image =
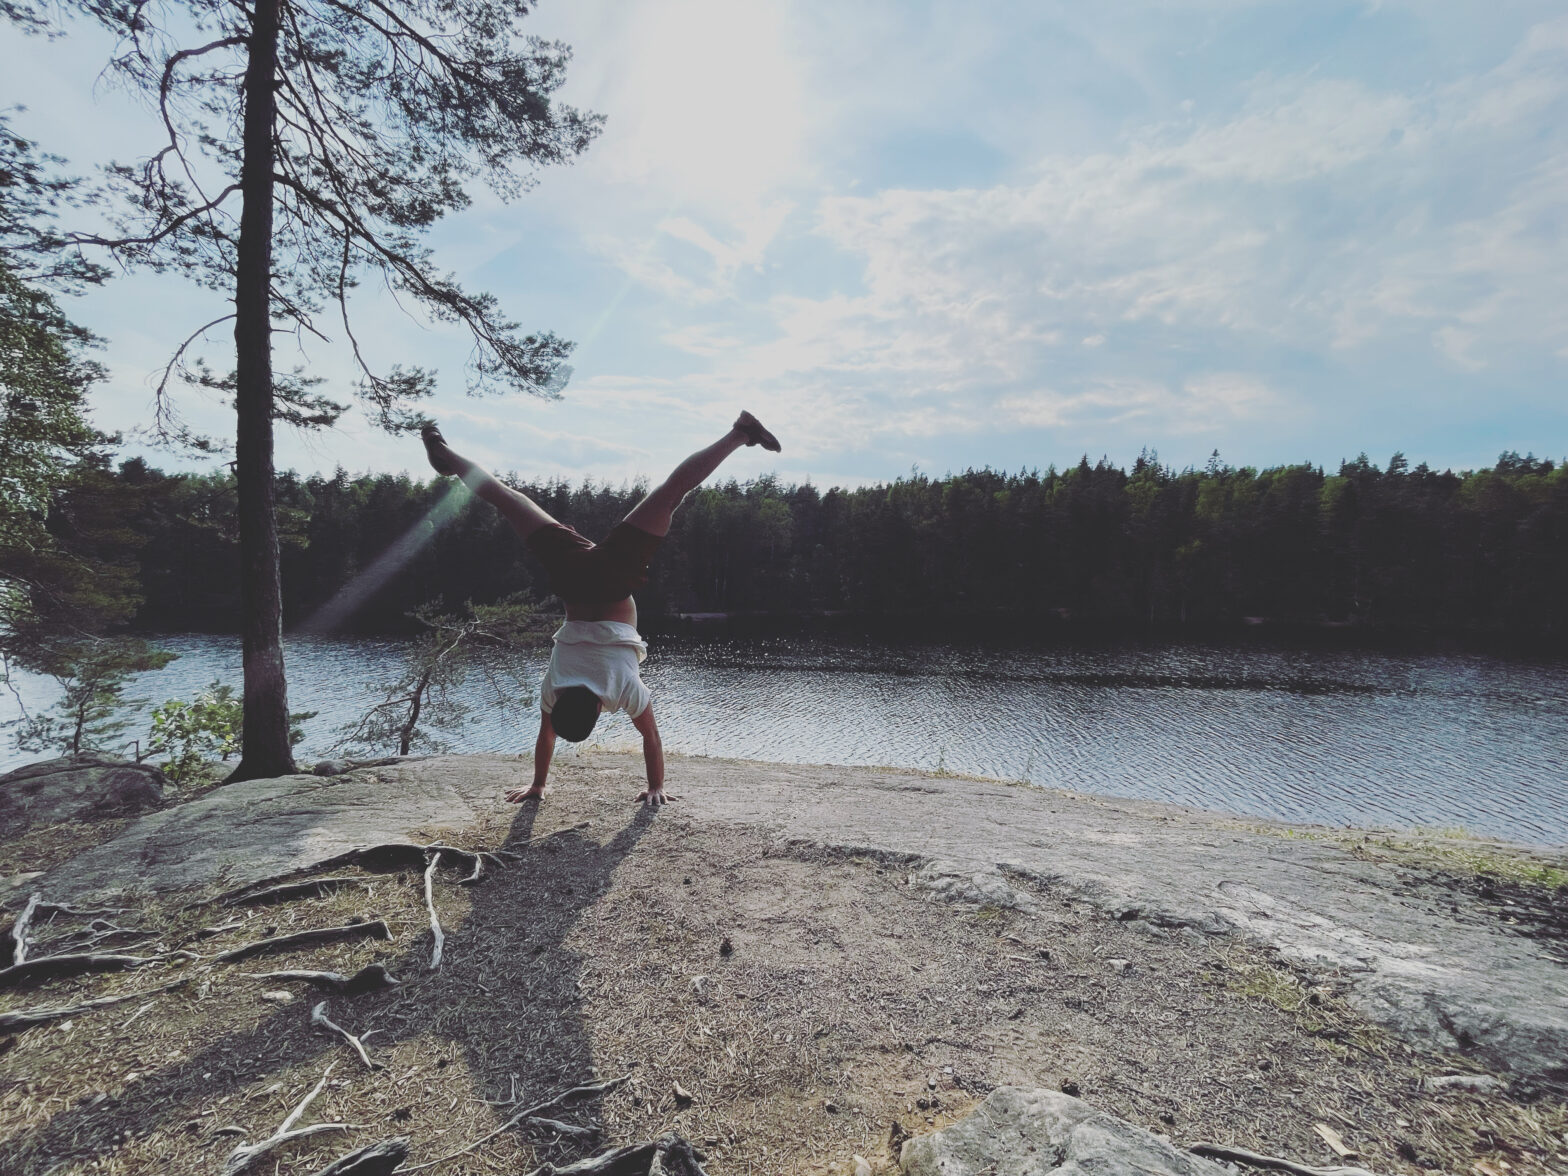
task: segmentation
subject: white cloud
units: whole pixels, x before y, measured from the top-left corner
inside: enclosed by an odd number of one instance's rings
[[[1188,379],[1182,387],[1186,402],[1182,407],[1177,431],[1203,432],[1206,421],[1228,418],[1254,418],[1279,405],[1282,398],[1267,382],[1252,374],[1236,372],[1215,372],[1202,374]]]
[[[1344,80],[1261,80],[1240,114],[1218,123],[1151,128],[1114,154],[1046,158],[1026,182],[960,190],[889,190],[867,196],[835,195],[820,202],[818,232],[863,264],[864,292],[772,302],[777,337],[727,361],[724,371],[796,385],[848,375],[876,385],[862,391],[863,430],[921,432],[942,403],[968,405],[968,413],[940,427],[962,430],[990,404],[1024,427],[1050,427],[1092,416],[1106,423],[1146,417],[1178,432],[1278,413],[1289,398],[1257,377],[1197,372],[1170,383],[1138,377],[1137,329],[1206,333],[1213,347],[1361,348],[1407,339],[1426,340],[1444,362],[1475,371],[1522,345],[1555,352],[1568,334],[1568,136],[1553,130],[1541,142],[1541,109],[1568,105],[1568,38],[1536,30],[1521,51],[1490,72],[1431,94],[1390,94]],[[1053,379],[1055,393],[1021,392],[1062,362],[1061,339],[1081,340],[1079,368]],[[1508,166],[1478,178],[1494,156]],[[1129,324],[1107,348],[1107,327]]]
[[[669,217],[659,224],[659,230],[667,236],[694,246],[710,257],[718,278],[726,282],[742,267],[759,268],[767,249],[785,219],[794,208],[792,202],[782,200],[758,205],[746,215],[732,218],[731,223],[737,239],[732,242],[721,241],[707,228],[697,223],[689,216]]]
[[[1136,377],[1095,378],[1075,391],[1043,390],[1002,396],[996,405],[1004,422],[1020,428],[1047,429],[1089,425],[1102,428],[1133,424],[1150,431],[1178,434],[1203,434],[1216,431],[1236,419],[1254,417],[1280,403],[1279,395],[1260,378],[1246,373],[1218,372],[1196,375],[1177,388],[1158,380]]]
[[[1445,376],[1456,399],[1514,362],[1544,369],[1568,354],[1568,17],[1521,28],[1527,5],[1492,18],[1453,18],[1458,8],[1393,2],[1399,21],[1367,22],[1366,62],[1418,24],[1406,58],[1366,66],[1335,32],[1299,52],[1250,0],[1147,4],[1135,21],[1022,2],[979,13],[877,0],[845,6],[826,0],[665,0],[660,5],[560,1],[540,7],[529,29],[577,47],[563,98],[609,116],[605,134],[573,168],[545,170],[539,189],[515,207],[482,200],[439,256],[463,274],[510,255],[474,284],[522,302],[525,325],[552,326],[584,342],[567,402],[467,424],[501,437],[524,415],[544,431],[515,437],[542,461],[656,469],[741,405],[789,421],[789,457],[876,448],[908,455],[903,440],[1003,436],[1042,428],[1111,439],[1116,428],[1197,435],[1319,411],[1327,385],[1343,407],[1397,367],[1410,387]],[[374,354],[434,363],[453,376],[467,344],[443,323],[413,331],[367,291],[364,339]],[[112,356],[124,417],[136,416],[166,346],[117,331]],[[354,425],[352,452],[400,462],[403,450]],[[1008,70],[1054,47],[1063,70]],[[1298,372],[1317,363],[1332,369],[1313,394]],[[1455,25],[1486,29],[1487,45],[1472,52]],[[93,123],[79,93],[60,121]],[[1253,7],[1244,47],[1230,10]],[[594,273],[594,258],[610,260],[627,282]],[[321,366],[343,387],[353,376],[336,360]],[[42,67],[24,77],[49,107]],[[967,147],[946,187],[929,186]],[[1336,380],[1361,364],[1363,383]]]

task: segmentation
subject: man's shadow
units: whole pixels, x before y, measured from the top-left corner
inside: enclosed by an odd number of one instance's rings
[[[287,1068],[336,1059],[340,1078],[362,1066],[339,1036],[311,1030],[308,1010],[325,998],[331,1019],[357,1035],[378,1031],[366,1044],[374,1061],[397,1042],[420,1038],[461,1047],[481,1098],[500,1104],[516,1097],[519,1110],[594,1078],[591,1037],[584,1020],[579,982],[586,961],[566,942],[584,914],[611,885],[615,871],[650,827],[655,812],[645,807],[603,847],[577,827],[534,839],[538,802],[529,801],[521,809],[503,846],[521,859],[489,874],[476,888],[468,917],[460,928],[448,930],[442,967],[430,972],[431,935],[417,933],[396,957],[383,960],[402,986],[348,998],[302,988],[302,999],[264,1018],[251,1030],[222,1036],[189,1058],[139,1073],[121,1096],[95,1103],[92,1091],[42,1124],[0,1143],[0,1171],[22,1172],[109,1155],[124,1145],[117,1133],[138,1137],[182,1128],[205,1134],[226,1121],[221,1114],[194,1119],[226,1095],[238,1093]],[[439,1072],[452,1061],[450,1049],[421,1060],[418,1094],[397,1094],[392,1069],[378,1072],[372,1083],[385,1079],[387,1098],[380,1132],[354,1132],[355,1147],[400,1133],[422,1137],[447,1124],[451,1095],[440,1092]],[[243,978],[239,972],[269,970],[266,961],[231,966],[218,981],[241,995],[252,985],[258,999],[264,983]],[[313,1066],[286,1097],[292,1104],[319,1074]],[[77,1032],[113,1032],[112,1022],[84,1022]],[[252,1142],[265,1137],[277,1124],[265,1124],[249,1136]],[[408,870],[403,884],[420,888],[421,875]],[[453,885],[459,872],[450,872],[444,885]],[[161,1000],[191,999],[179,992]]]

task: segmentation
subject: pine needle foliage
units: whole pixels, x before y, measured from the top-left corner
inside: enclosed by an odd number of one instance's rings
[[[427,604],[411,614],[424,630],[409,647],[402,676],[382,687],[384,698],[346,728],[334,749],[407,755],[416,749],[434,751],[444,747],[431,728],[455,732],[468,721],[474,707],[463,699],[483,698],[491,705],[505,710],[531,700],[531,689],[522,676],[521,655],[542,642],[544,622],[528,597],[518,594],[491,605],[469,605],[460,613],[442,613],[440,601]]]

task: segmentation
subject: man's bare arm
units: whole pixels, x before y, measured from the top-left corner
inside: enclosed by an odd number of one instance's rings
[[[664,792],[664,762],[662,744],[654,714],[651,702],[640,714],[631,720],[642,737],[648,786],[637,798],[637,802],[644,802],[650,805],[661,805],[669,799]]]
[[[541,711],[541,720],[534,753],[534,778],[532,786],[527,789],[513,789],[507,792],[506,799],[515,804],[531,797],[542,797],[545,791],[547,778],[553,755],[556,738],[549,714]]]

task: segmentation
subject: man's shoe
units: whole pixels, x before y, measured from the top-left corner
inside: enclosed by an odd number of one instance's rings
[[[436,472],[443,475],[451,475],[457,473],[457,468],[450,462],[450,451],[438,426],[433,422],[426,422],[420,429],[421,439],[425,447],[429,462]]]
[[[733,426],[747,436],[747,446],[760,445],[771,452],[781,452],[781,446],[775,436],[769,431],[749,412],[742,411]]]

